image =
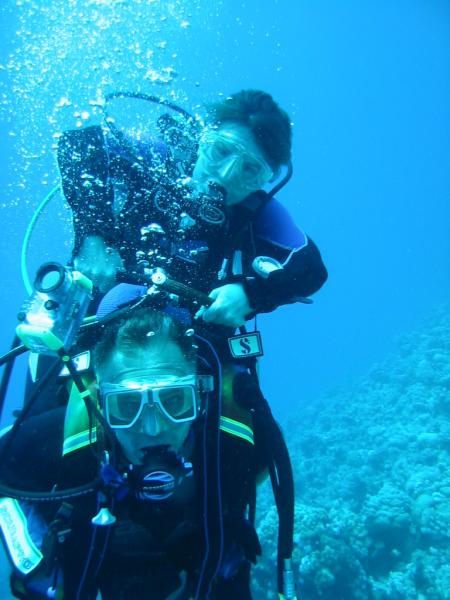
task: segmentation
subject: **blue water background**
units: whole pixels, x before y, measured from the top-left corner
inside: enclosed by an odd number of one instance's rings
[[[26,226],[39,202],[57,182],[58,175],[52,147],[62,129],[99,122],[89,101],[117,88],[171,96],[189,110],[245,87],[267,89],[290,114],[294,125],[294,177],[278,197],[319,246],[331,276],[312,306],[290,306],[258,319],[264,336],[265,356],[260,367],[264,389],[277,415],[287,419],[300,403],[312,402],[321,392],[365,371],[369,366],[395,346],[396,337],[413,326],[436,305],[449,298],[450,214],[450,8],[448,0],[353,0],[333,1],[251,0],[153,2],[93,0],[3,1],[0,10],[1,176],[1,349],[10,345],[20,304],[26,296],[20,274],[20,245]],[[29,267],[32,273],[43,260],[67,258],[70,246],[70,223],[61,199],[52,203],[37,226],[30,246]],[[18,400],[21,375],[16,375],[7,413]],[[156,73],[173,80],[168,83],[151,83]],[[89,110],[89,119],[74,115]]]
[[[277,414],[287,420],[301,403],[312,402],[323,391],[365,371],[374,362],[394,347],[397,336],[413,327],[432,307],[449,298],[450,162],[450,6],[447,0],[325,0],[303,1],[283,0],[160,2],[129,0],[47,0],[3,0],[0,9],[0,176],[1,180],[0,219],[1,309],[0,348],[8,348],[12,338],[18,309],[26,296],[20,274],[20,244],[33,210],[58,180],[52,147],[56,133],[78,124],[74,113],[91,109],[90,103],[101,92],[125,89],[174,94],[187,109],[245,87],[265,88],[289,111],[295,125],[294,178],[279,196],[299,222],[321,247],[331,278],[312,306],[291,306],[258,320],[264,335],[265,354],[261,369],[264,388]],[[31,273],[43,260],[66,258],[70,247],[70,224],[62,202],[57,200],[44,214],[32,239],[29,260]],[[11,390],[5,424],[14,405],[18,404],[23,373],[17,372]],[[167,85],[151,85],[151,77],[170,66],[179,74]],[[0,593],[7,598],[5,565],[0,557]]]

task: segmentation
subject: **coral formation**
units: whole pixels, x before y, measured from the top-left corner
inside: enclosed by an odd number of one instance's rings
[[[420,329],[405,336],[399,341],[396,353],[374,366],[367,375],[346,388],[329,393],[313,404],[300,407],[298,413],[290,417],[285,429],[290,445],[297,490],[296,521],[297,542],[294,556],[302,600],[360,600],[441,600],[450,599],[450,369],[450,312],[447,306],[437,310]],[[255,571],[254,597],[260,599],[277,597],[273,574],[276,561],[276,538],[277,516],[263,491],[261,518],[258,529],[265,553]]]

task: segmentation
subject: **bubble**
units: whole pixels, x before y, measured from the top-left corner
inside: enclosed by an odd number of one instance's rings
[[[22,173],[28,185],[34,174],[35,164],[30,165],[22,158],[27,154],[36,154],[56,167],[53,149],[62,131],[84,127],[99,116],[106,94],[119,89],[147,92],[152,84],[167,86],[166,95],[181,105],[188,99],[177,97],[169,86],[177,76],[181,82],[188,81],[187,74],[179,73],[177,61],[182,60],[182,54],[168,49],[177,49],[196,18],[203,18],[204,6],[197,0],[177,0],[164,3],[157,0],[50,0],[44,3],[37,0],[17,0],[14,5],[18,24],[9,34],[15,38],[10,51],[0,62],[0,71],[7,71],[10,84],[6,93],[0,95],[2,118],[13,131],[11,135],[16,153],[14,159],[15,180],[12,189],[17,187]],[[51,178],[59,176],[55,168]]]
[[[67,107],[73,105],[67,97],[61,97],[59,101],[57,102],[55,106],[58,108]]]

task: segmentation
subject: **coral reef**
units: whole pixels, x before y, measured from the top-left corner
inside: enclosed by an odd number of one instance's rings
[[[301,600],[331,599],[340,600],[443,600],[450,599],[450,474],[449,463],[450,439],[450,309],[446,306],[436,310],[419,331],[412,332],[399,340],[396,353],[374,366],[366,376],[345,389],[335,390],[291,416],[285,428],[290,447],[297,490],[296,521],[297,542],[294,556]],[[275,580],[277,515],[268,498],[268,491],[263,491],[258,529],[264,550],[264,556],[255,570],[255,598],[276,598]]]

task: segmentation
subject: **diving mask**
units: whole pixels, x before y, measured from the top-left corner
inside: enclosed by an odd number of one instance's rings
[[[272,169],[259,153],[253,152],[241,141],[239,136],[232,131],[208,130],[203,134],[199,148],[199,157],[203,170],[214,179],[218,178],[222,182],[232,181],[238,183],[240,188],[252,191],[259,189],[271,179],[274,173]]]
[[[198,389],[198,377],[194,375],[183,377],[153,380],[144,383],[128,382],[118,384],[100,384],[100,394],[108,424],[114,429],[123,429],[130,428],[139,420],[145,405],[150,406],[154,411],[157,406],[167,419],[175,423],[182,423],[196,420],[200,406],[200,395]]]

